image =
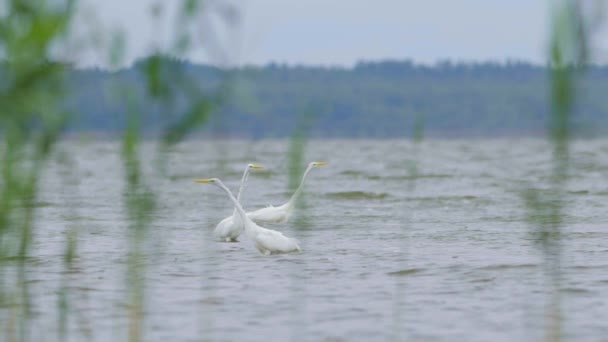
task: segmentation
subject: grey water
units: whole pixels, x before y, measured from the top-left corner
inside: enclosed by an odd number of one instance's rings
[[[409,141],[313,140],[307,143],[305,161],[327,161],[330,165],[312,170],[307,181],[303,205],[288,224],[268,226],[300,241],[303,253],[263,256],[244,235],[237,244],[214,242],[212,232],[216,223],[233,212],[227,196],[216,187],[191,182],[195,178],[218,177],[236,191],[244,166],[251,161],[266,166],[266,170],[252,172],[241,202],[247,210],[284,203],[291,195],[287,187],[289,140],[238,141],[188,141],[169,151],[164,169],[152,142],[145,145],[141,162],[145,169],[144,181],[154,192],[158,204],[145,243],[145,272],[143,341],[242,341],[265,340],[326,341],[393,340],[458,341],[537,341],[545,338],[553,286],[546,274],[546,262],[522,194],[526,188],[546,189],[551,186],[552,155],[550,143],[539,139],[473,139],[469,140],[428,140],[416,145]],[[129,227],[124,202],[124,179],[119,142],[64,141],[58,150],[73,163],[66,166],[54,158],[43,178],[27,275],[33,314],[28,328],[31,340],[58,341],[58,295],[62,280],[68,278],[69,297],[68,336],[69,341],[128,340],[127,264]],[[608,140],[580,140],[571,143],[570,176],[563,189],[564,209],[562,222],[560,280],[556,294],[560,301],[562,338],[571,341],[600,341],[608,334]],[[68,227],[77,227],[77,267],[65,275],[63,256]],[[6,325],[11,313],[0,307],[0,324]]]

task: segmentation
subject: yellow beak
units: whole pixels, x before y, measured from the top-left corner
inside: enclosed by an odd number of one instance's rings
[[[198,180],[194,180],[193,182],[198,183],[210,183],[211,181],[211,179],[196,179]]]
[[[249,167],[252,169],[264,169],[264,167],[260,165],[256,165],[254,164]]]
[[[327,162],[316,162],[312,165],[317,166],[324,166],[328,164]]]

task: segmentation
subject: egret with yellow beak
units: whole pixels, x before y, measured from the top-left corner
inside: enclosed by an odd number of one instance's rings
[[[216,185],[227,193],[230,199],[233,203],[238,214],[243,224],[245,234],[254,241],[256,247],[261,253],[265,255],[283,253],[297,252],[301,251],[299,246],[297,240],[285,236],[280,232],[264,228],[259,226],[249,218],[240,204],[227,187],[218,178],[212,178],[210,179],[203,179],[195,180],[194,182],[199,183]]]
[[[305,171],[299,186],[292,196],[289,201],[282,205],[276,207],[274,206],[269,206],[246,214],[252,220],[257,223],[263,224],[268,223],[286,223],[289,219],[295,207],[296,202],[302,191],[307,175],[313,168],[327,165],[327,162],[311,162]]]
[[[231,216],[225,218],[219,222],[214,230],[214,236],[218,241],[227,242],[237,242],[239,236],[243,230],[243,223],[235,208]],[[236,200],[240,202],[240,199],[246,183],[250,170],[257,170],[262,169],[265,167],[254,164],[248,164],[243,174],[237,195]]]

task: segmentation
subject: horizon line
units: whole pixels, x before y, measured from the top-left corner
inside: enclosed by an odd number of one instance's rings
[[[543,64],[529,60],[514,58],[506,58],[501,60],[495,59],[485,59],[481,60],[448,58],[442,59],[438,59],[433,62],[427,62],[417,61],[412,58],[394,58],[390,57],[381,59],[360,59],[353,64],[294,63],[290,62],[273,61],[269,61],[265,63],[249,63],[230,65],[220,65],[217,63],[194,61],[187,58],[183,58],[169,54],[152,54],[147,56],[137,58],[132,63],[114,68],[97,64],[93,65],[79,65],[73,62],[65,62],[78,71],[94,70],[98,70],[110,72],[118,72],[130,69],[138,64],[156,56],[176,62],[183,63],[187,63],[196,66],[210,67],[222,70],[248,69],[253,68],[263,69],[271,67],[288,68],[296,69],[298,68],[313,69],[342,70],[351,71],[365,64],[398,63],[408,63],[415,67],[435,68],[447,65],[455,66],[476,65],[497,65],[501,66],[518,65],[526,65],[539,68],[550,68],[549,61]],[[598,63],[588,62],[584,66],[595,67],[607,67],[608,63]]]

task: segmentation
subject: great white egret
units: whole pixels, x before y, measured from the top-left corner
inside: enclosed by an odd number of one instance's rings
[[[298,244],[297,240],[285,236],[280,232],[264,228],[259,226],[254,222],[248,218],[246,213],[240,204],[227,187],[218,178],[213,178],[209,179],[204,179],[194,180],[196,183],[211,184],[218,186],[226,192],[233,203],[242,221],[245,232],[255,243],[256,248],[264,255],[282,253],[299,252],[301,250]]]
[[[284,223],[288,221],[292,213],[296,203],[296,201],[302,192],[306,177],[312,168],[327,165],[327,162],[311,162],[305,171],[299,186],[292,196],[289,201],[282,205],[276,207],[270,206],[251,212],[247,213],[247,216],[256,223]]]
[[[219,222],[214,230],[214,235],[218,240],[228,242],[236,242],[238,237],[241,233],[243,229],[242,221],[235,208],[231,216],[225,218]],[[258,165],[254,164],[248,164],[243,174],[237,195],[236,199],[240,202],[240,198],[242,193],[249,174],[249,171],[253,169],[263,169],[263,166]]]

